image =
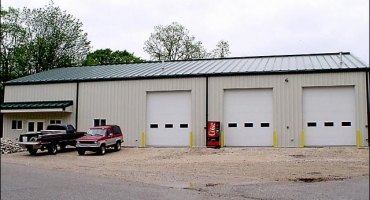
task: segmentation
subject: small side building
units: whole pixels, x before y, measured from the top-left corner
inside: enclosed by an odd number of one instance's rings
[[[71,123],[80,131],[85,131],[95,125],[114,124],[120,125],[124,133],[124,146],[183,147],[193,146],[206,147],[206,131],[207,121],[220,121],[223,135],[223,145],[227,147],[262,146],[273,147],[336,146],[368,146],[369,102],[369,66],[348,52],[261,56],[214,59],[138,63],[98,66],[60,68],[47,71],[10,81],[5,83],[5,101],[0,106],[3,117],[3,136],[16,142],[20,133],[37,131],[45,128],[48,124]]]

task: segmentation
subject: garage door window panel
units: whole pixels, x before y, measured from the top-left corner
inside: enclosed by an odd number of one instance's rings
[[[351,127],[351,122],[342,122],[342,126],[345,127]]]
[[[316,127],[317,125],[317,123],[315,122],[307,122],[307,127]]]
[[[270,127],[270,124],[268,123],[261,123],[261,127]]]
[[[324,126],[327,127],[334,127],[334,122],[324,122]]]
[[[244,122],[244,127],[253,127],[253,123],[249,122],[245,123]]]
[[[235,128],[237,127],[237,123],[228,123],[228,127]]]

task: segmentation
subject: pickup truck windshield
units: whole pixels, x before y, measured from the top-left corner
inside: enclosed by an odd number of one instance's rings
[[[90,129],[87,133],[87,135],[92,136],[104,136],[106,132],[106,129]]]

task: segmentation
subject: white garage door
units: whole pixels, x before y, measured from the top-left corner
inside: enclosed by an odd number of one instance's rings
[[[303,124],[305,132],[305,146],[319,146],[342,145],[356,145],[355,115],[355,96],[354,87],[320,87],[318,88],[303,88]]]
[[[174,92],[151,92],[147,93],[147,124],[146,145],[151,146],[189,146],[189,137],[191,117],[191,91],[176,91]]]
[[[272,89],[247,89],[243,90],[225,90],[224,95],[224,125],[223,123],[224,131],[224,142],[225,146],[272,146],[273,118],[273,93]]]

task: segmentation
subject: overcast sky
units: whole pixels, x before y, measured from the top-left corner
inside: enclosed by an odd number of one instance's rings
[[[369,65],[369,0],[54,0],[54,4],[80,20],[83,24],[83,30],[88,33],[88,40],[90,40],[94,50],[104,48],[110,48],[114,50],[126,50],[144,59],[149,59],[149,55],[143,51],[144,43],[149,37],[156,25],[167,25],[173,22],[178,22],[187,28],[191,35],[195,36],[196,40],[203,42],[204,47],[209,51],[215,48],[216,43],[222,39],[230,42],[231,57],[317,53],[348,51]],[[32,8],[42,7],[48,4],[50,0],[1,0],[3,9],[11,6],[17,8],[27,7]]]

